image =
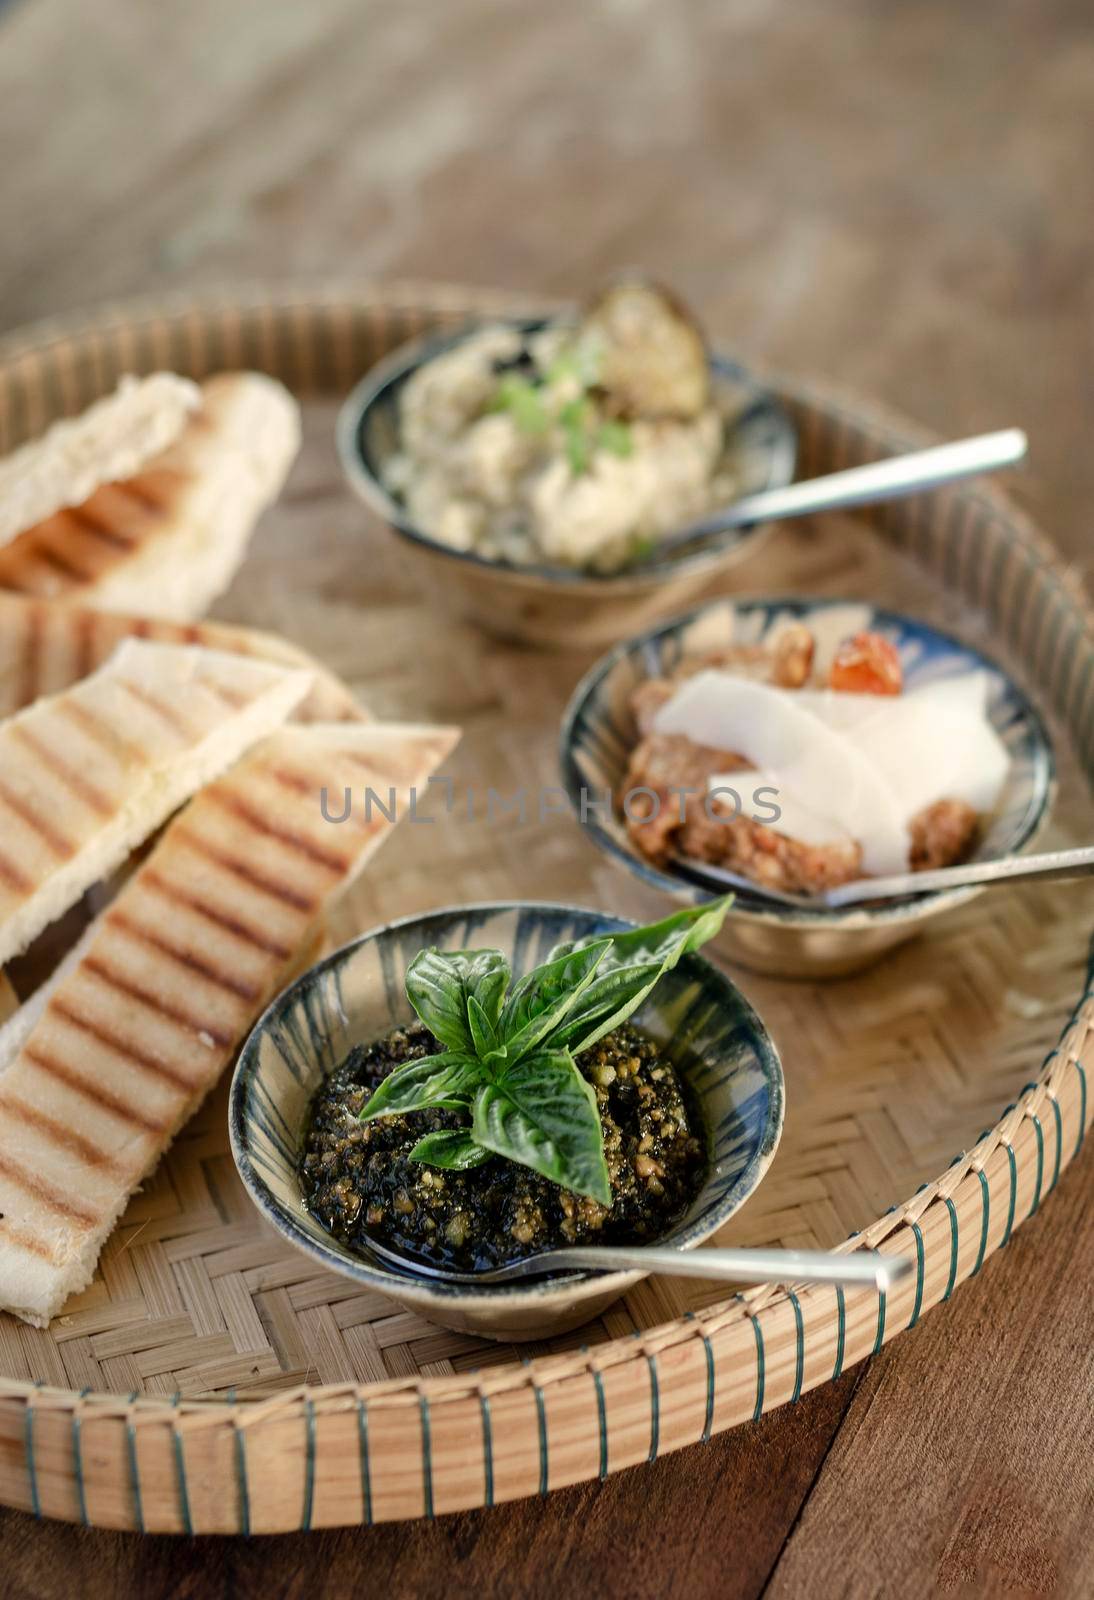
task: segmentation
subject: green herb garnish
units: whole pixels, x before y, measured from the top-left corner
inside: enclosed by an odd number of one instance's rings
[[[544,379],[510,372],[502,376],[488,408],[491,412],[508,412],[522,432],[532,435],[545,434],[556,422],[561,430],[567,459],[574,475],[579,476],[588,470],[593,450],[603,449],[620,457],[629,457],[634,447],[630,428],[623,422],[608,420],[595,427],[596,411],[588,392],[596,386],[596,351],[576,345],[562,351],[551,364]],[[560,406],[554,416],[547,402],[550,386],[572,379],[580,386],[581,392]]]
[[[554,383],[569,379],[575,379],[584,391],[597,386],[600,363],[600,351],[589,340],[578,340],[561,350],[548,367],[546,375],[548,383]]]
[[[598,431],[597,442],[599,447],[623,458],[629,457],[633,451],[633,438],[630,428],[623,422],[612,420],[603,423]]]
[[[583,395],[563,405],[559,413],[559,420],[564,434],[567,457],[574,475],[580,475],[587,469],[589,456],[589,442],[588,435],[591,407],[587,397]]]
[[[719,932],[732,896],[669,916],[648,927],[557,945],[546,961],[513,984],[507,959],[497,950],[422,951],[407,968],[406,991],[415,1012],[445,1048],[441,1053],[401,1065],[379,1084],[359,1116],[362,1121],[434,1107],[465,1113],[467,1126],[428,1134],[410,1152],[411,1159],[436,1167],[465,1170],[498,1155],[529,1167],[561,1186],[610,1206],[611,1192],[595,1095],[574,1059],[633,1014],[665,973]]]
[[[489,409],[493,411],[508,411],[522,431],[532,434],[547,432],[551,420],[543,399],[541,389],[524,377],[511,374],[502,378]]]

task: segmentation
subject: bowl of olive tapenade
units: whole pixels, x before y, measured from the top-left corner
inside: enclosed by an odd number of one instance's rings
[[[573,1328],[597,1316],[643,1274],[564,1272],[507,1284],[460,1284],[417,1275],[418,1264],[473,1272],[566,1244],[659,1242],[689,1249],[709,1238],[748,1197],[772,1160],[783,1122],[783,1079],[777,1053],[759,1018],[728,977],[694,952],[719,926],[725,906],[690,908],[644,930],[593,910],[518,902],[441,910],[390,924],[348,945],[305,973],[266,1012],[242,1051],[231,1089],[232,1154],[257,1207],[291,1242],[327,1267],[382,1291],[435,1323],[488,1337],[525,1340]],[[405,1259],[405,1272],[373,1252],[374,1242]]]

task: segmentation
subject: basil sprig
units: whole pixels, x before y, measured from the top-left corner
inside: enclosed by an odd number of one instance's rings
[[[464,1112],[467,1126],[426,1134],[410,1152],[411,1159],[439,1168],[466,1170],[498,1155],[528,1167],[561,1186],[610,1206],[611,1191],[595,1094],[574,1058],[624,1022],[643,1002],[664,973],[719,932],[732,896],[701,907],[681,911],[643,928],[561,944],[551,951],[546,962],[512,984],[508,960],[497,950],[421,951],[408,967],[405,990],[416,1013],[445,1048],[439,1053],[403,1064],[381,1082],[361,1111],[361,1121],[429,1108]]]

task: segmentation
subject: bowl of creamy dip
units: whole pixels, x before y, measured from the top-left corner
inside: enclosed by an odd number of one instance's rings
[[[580,315],[495,322],[420,341],[395,353],[366,376],[345,402],[337,428],[340,457],[351,486],[432,573],[443,596],[496,635],[547,646],[584,646],[608,643],[705,591],[711,579],[755,551],[765,529],[745,528],[725,546],[658,558],[660,540],[744,494],[780,486],[793,477],[797,441],[791,420],[760,383],[735,361],[709,354],[693,321],[664,291],[634,281],[609,290]],[[735,418],[759,408],[763,425],[734,432]]]

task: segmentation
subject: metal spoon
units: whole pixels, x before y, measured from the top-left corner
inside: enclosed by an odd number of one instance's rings
[[[952,867],[856,880],[811,896],[774,889],[722,868],[680,856],[674,861],[687,878],[732,887],[786,905],[801,909],[838,908],[911,894],[973,886],[988,887],[1040,879],[1045,881],[1074,879],[1094,875],[1094,845],[1058,851],[966,863]]]
[[[747,495],[712,515],[658,541],[642,553],[635,565],[680,554],[686,547],[721,543],[720,537],[765,520],[782,519],[868,503],[877,503],[932,489],[1020,461],[1027,454],[1027,436],[1020,429],[1009,429],[897,456],[817,478]]]
[[[851,1286],[869,1285],[883,1292],[908,1274],[915,1265],[909,1258],[898,1258],[871,1251],[834,1252],[763,1249],[705,1248],[687,1251],[665,1246],[569,1247],[543,1251],[496,1268],[475,1272],[463,1272],[407,1257],[369,1235],[368,1250],[406,1275],[419,1276],[446,1282],[470,1285],[496,1284],[567,1270],[617,1271],[636,1270],[667,1275],[755,1283],[782,1282],[818,1282]]]

